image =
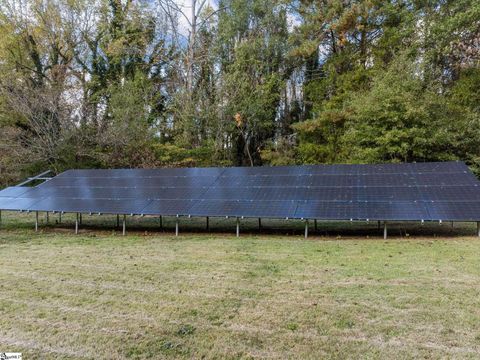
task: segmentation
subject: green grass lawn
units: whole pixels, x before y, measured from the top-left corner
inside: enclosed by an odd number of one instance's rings
[[[418,358],[478,358],[480,354],[480,242],[472,225],[458,225],[452,230],[449,225],[392,225],[389,239],[384,241],[375,224],[319,224],[319,231],[303,240],[301,223],[264,222],[265,228],[261,233],[255,232],[256,221],[242,221],[242,237],[235,238],[235,221],[221,220],[211,223],[213,233],[200,232],[204,220],[182,219],[180,237],[172,236],[172,219],[166,219],[167,231],[159,232],[156,219],[129,218],[129,233],[125,238],[114,233],[113,218],[85,217],[81,233],[76,237],[72,232],[72,217],[65,217],[62,226],[42,226],[39,233],[33,233],[33,215],[3,213],[0,236],[0,351],[23,352],[24,359],[68,359],[257,358],[297,358],[302,359],[355,358],[401,359]]]

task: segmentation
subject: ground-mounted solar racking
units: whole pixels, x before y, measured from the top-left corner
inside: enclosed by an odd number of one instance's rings
[[[308,233],[309,221],[375,221],[383,223],[385,239],[387,235],[387,223],[407,221],[448,221],[477,222],[477,232],[480,237],[480,183],[463,162],[431,162],[424,163],[314,165],[266,167],[189,168],[70,170],[50,178],[47,171],[20,184],[0,191],[0,210],[36,212],[36,229],[38,229],[38,212],[65,214],[76,213],[76,233],[81,222],[82,214],[117,214],[117,223],[122,216],[123,233],[125,234],[127,216],[176,216],[176,235],[179,231],[178,218],[183,217],[204,217],[208,219],[212,217],[229,217],[237,219],[237,237],[240,229],[240,220],[246,218],[270,219],[299,219],[305,221],[305,237]],[[31,181],[45,181],[38,186],[27,186]]]

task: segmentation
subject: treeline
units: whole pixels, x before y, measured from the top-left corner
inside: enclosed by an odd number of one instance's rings
[[[0,7],[0,183],[9,183],[29,173],[49,168],[59,171],[68,168],[99,167],[133,167],[235,165],[239,166],[329,163],[464,160],[477,172],[480,167],[480,2],[472,0],[295,0],[220,0],[216,2],[189,0],[184,5],[172,0],[2,0]]]

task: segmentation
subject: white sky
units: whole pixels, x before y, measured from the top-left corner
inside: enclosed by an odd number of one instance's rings
[[[174,1],[188,18],[188,21],[181,13],[179,16],[179,29],[183,35],[188,36],[189,22],[193,21],[191,20],[191,6],[192,0],[174,0]],[[216,0],[207,0],[202,8],[204,9],[208,6],[213,7],[211,8],[217,9],[218,5]],[[197,0],[197,9],[201,4],[203,0]],[[197,11],[198,13],[198,8]]]

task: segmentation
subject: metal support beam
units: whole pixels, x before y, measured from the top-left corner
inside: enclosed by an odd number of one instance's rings
[[[175,236],[178,236],[179,234],[179,218],[177,214],[176,221],[175,232]]]
[[[477,222],[477,236],[480,237],[480,222]]]
[[[127,235],[126,234],[126,215],[123,215],[122,233],[123,236]]]
[[[39,224],[38,215],[38,211],[36,211],[35,215],[36,213],[35,228],[35,232],[38,232]]]
[[[260,230],[262,229],[262,222],[260,217],[258,220],[259,231]]]
[[[386,241],[387,237],[387,223],[388,222],[384,221],[384,238]]]
[[[209,221],[209,217],[206,217],[206,230],[209,231],[210,230]]]
[[[46,222],[48,225],[49,221],[49,213],[47,210],[46,215]]]
[[[236,237],[239,237],[240,235],[240,220],[237,216],[236,221]]]
[[[78,234],[79,226],[79,215],[80,214],[76,213],[75,226],[75,234]]]
[[[28,179],[21,183],[15,186],[19,187],[22,186],[23,186],[35,180],[46,180],[44,179],[40,179],[42,178],[46,175],[51,172],[51,169],[33,177],[28,178]],[[49,179],[51,178],[47,178],[45,179]]]
[[[308,238],[309,224],[308,220],[305,220],[305,239],[307,239]]]
[[[82,225],[83,224],[83,220],[81,212],[79,215],[79,224]]]
[[[318,230],[317,219],[315,219],[314,222],[314,227],[316,233]]]
[[[116,225],[117,229],[120,228],[120,217],[117,213],[116,218]]]

